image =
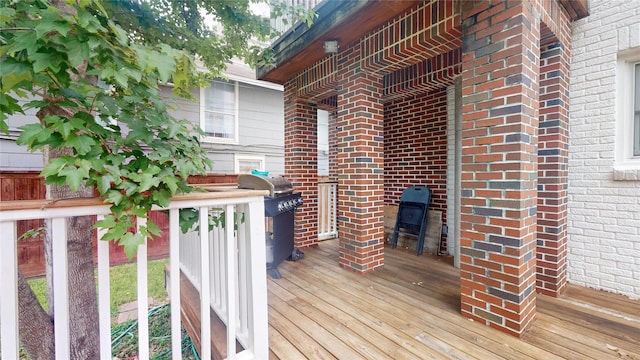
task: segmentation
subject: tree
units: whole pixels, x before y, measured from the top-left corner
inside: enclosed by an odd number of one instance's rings
[[[250,14],[248,0],[221,1],[161,0],[150,2],[133,0],[101,2],[97,0],[6,0],[0,11],[0,71],[2,75],[0,90],[0,131],[8,132],[7,116],[29,110],[36,111],[38,122],[24,126],[17,142],[33,151],[44,151],[45,165],[41,175],[45,178],[48,199],[91,197],[97,192],[111,207],[113,214],[95,225],[109,230],[102,240],[117,241],[131,257],[145,238],[160,231],[151,221],[137,233],[132,232],[134,216],[145,217],[153,205],[166,206],[174,194],[192,191],[186,180],[189,175],[206,172],[212,165],[199,143],[200,130],[186,121],[172,118],[167,111],[171,105],[160,97],[159,85],[171,81],[176,95],[190,97],[189,89],[203,84],[204,74],[197,72],[194,58],[204,63],[212,76],[218,75],[227,60],[235,56],[256,61],[260,56],[259,47],[247,45],[253,39],[265,39],[273,34],[266,19]],[[69,281],[71,316],[71,354],[76,359],[98,358],[97,304],[93,275],[91,236],[93,225],[90,216],[67,219],[69,270]],[[48,296],[50,305],[48,314],[40,307],[25,279],[19,274],[20,322],[21,343],[33,359],[53,358],[54,349],[52,296]],[[202,13],[208,14],[222,30],[220,34],[209,28]],[[50,249],[50,241],[45,234],[45,248]],[[48,281],[48,295],[52,294],[51,281]],[[45,256],[50,263],[50,252],[45,250]],[[308,21],[313,13],[303,13]],[[280,5],[277,15],[286,8]]]

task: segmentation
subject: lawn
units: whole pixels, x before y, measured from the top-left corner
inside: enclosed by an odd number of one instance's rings
[[[119,306],[137,300],[137,273],[136,264],[124,264],[110,268],[111,313],[114,323],[112,327],[112,350],[115,357],[122,358],[136,358],[138,349],[137,330],[137,320],[132,320],[119,324],[115,324]],[[149,309],[149,330],[151,355],[152,359],[167,359],[171,357],[170,346],[170,309],[167,305],[167,293],[165,287],[164,266],[168,263],[168,259],[148,261],[148,293],[156,306]],[[29,283],[41,304],[46,308],[46,282],[44,278],[30,279]],[[198,359],[197,355],[190,339],[183,329],[182,340],[183,359]],[[25,353],[21,352],[20,359],[29,359]]]
[[[137,284],[136,263],[113,266],[110,271],[111,306],[110,306],[112,318],[117,316],[119,306],[136,300],[137,296]],[[161,259],[148,262],[148,294],[153,300],[155,304],[166,303],[167,293],[165,287],[164,266],[168,263],[168,259]],[[46,282],[44,278],[38,278],[28,281],[38,299],[45,309],[47,308],[46,299]]]

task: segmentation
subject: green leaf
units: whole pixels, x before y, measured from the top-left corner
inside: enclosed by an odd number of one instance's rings
[[[13,19],[15,17],[16,13],[14,9],[7,7],[3,6],[0,10],[0,26],[2,26]]]
[[[112,215],[105,215],[103,219],[104,220],[99,220],[95,222],[94,227],[95,228],[101,228],[105,229],[112,228],[116,226],[116,220],[114,216]]]
[[[147,228],[149,233],[155,236],[160,236],[161,234],[161,230],[154,222],[149,220],[147,223]]]
[[[33,61],[33,71],[36,73],[42,72],[49,69],[55,73],[60,72],[62,60],[57,52],[53,53],[43,53],[39,52],[32,55],[31,58]]]
[[[47,129],[43,128],[39,122],[34,124],[30,124],[24,125],[18,128],[23,131],[22,132],[16,141],[17,145],[24,146],[28,146],[31,150],[31,145],[38,141],[39,137],[42,133],[47,131]]]
[[[53,158],[55,159],[50,159],[49,163],[43,167],[43,169],[39,175],[46,178],[53,176],[57,176],[63,168],[67,165],[67,161],[63,158]]]
[[[23,31],[19,32],[16,32],[13,38],[11,43],[4,49],[5,53],[17,53],[23,50],[26,50],[28,55],[35,54],[39,48],[38,41],[35,31]]]
[[[155,192],[154,190],[152,197],[155,203],[162,207],[168,207],[170,204],[171,198],[171,194],[169,191],[165,190],[156,190]]]
[[[66,178],[65,182],[73,191],[77,191],[81,186],[83,181],[88,177],[89,173],[84,169],[71,166],[67,166],[59,171],[58,175],[63,176]]]
[[[53,14],[49,12],[45,12],[40,20],[38,25],[34,28],[38,37],[44,37],[42,36],[51,32],[57,32],[63,36],[66,36],[70,29],[71,28],[69,24],[65,22],[59,21],[57,14]]]
[[[112,204],[116,205],[116,206],[120,204],[124,198],[124,196],[120,191],[116,190],[108,190],[110,191],[106,192],[106,196],[105,201]]]
[[[74,38],[68,40],[66,45],[69,50],[68,55],[70,66],[75,68],[82,64],[85,60],[89,58],[90,51],[89,46],[87,42],[82,42]]]
[[[129,260],[133,259],[137,252],[139,246],[145,243],[146,238],[142,233],[133,234],[129,232],[123,235],[119,241],[119,245],[123,246],[125,254],[126,254]]]
[[[173,175],[168,175],[170,176],[166,176],[162,177],[162,183],[167,186],[171,193],[174,194],[177,192],[178,184],[179,180]]]
[[[111,188],[112,183],[114,182],[114,178],[110,173],[106,173],[105,175],[99,176],[96,182],[96,186],[100,194],[106,194]]]
[[[68,146],[73,147],[78,155],[83,155],[87,154],[96,143],[94,139],[88,135],[79,135],[71,134],[67,141]]]

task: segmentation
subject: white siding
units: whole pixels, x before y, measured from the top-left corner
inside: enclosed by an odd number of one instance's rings
[[[619,53],[634,49],[640,50],[640,1],[616,1],[590,0],[591,15],[574,23],[573,28],[571,73],[570,132],[568,254],[568,278],[571,283],[627,295],[632,298],[640,298],[640,180],[614,181],[614,168],[616,156],[616,67]]]

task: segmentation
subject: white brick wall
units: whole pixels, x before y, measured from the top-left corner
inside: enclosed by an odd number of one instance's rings
[[[590,0],[590,16],[573,23],[570,101],[570,129],[568,255],[568,278],[571,283],[626,295],[632,298],[640,298],[640,180],[630,181],[613,181],[616,144],[616,68],[618,52],[640,49],[640,0]]]

